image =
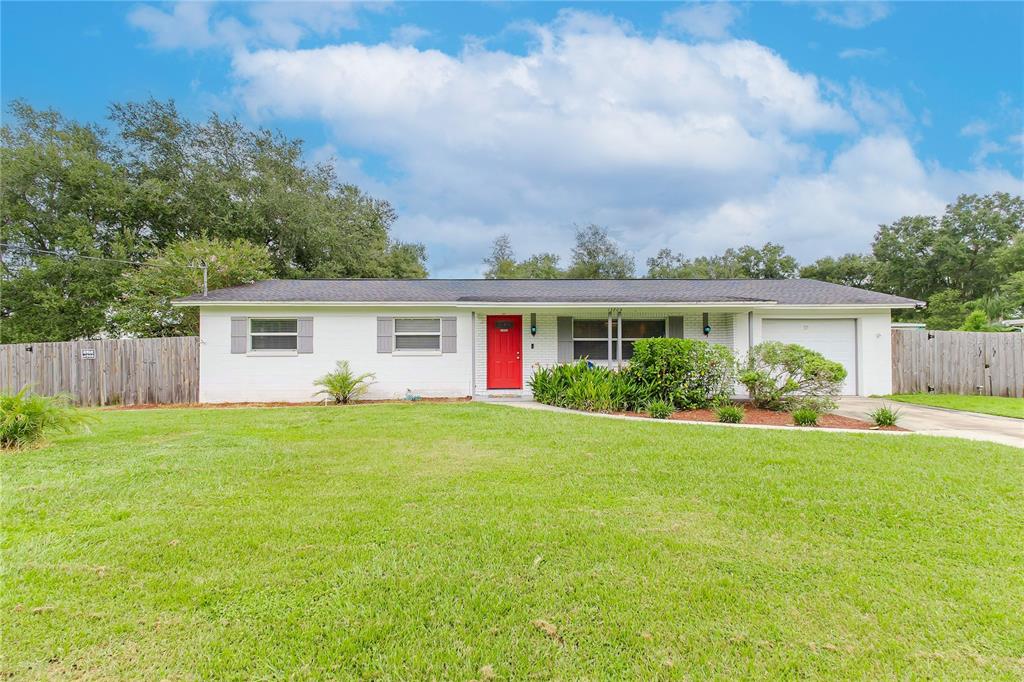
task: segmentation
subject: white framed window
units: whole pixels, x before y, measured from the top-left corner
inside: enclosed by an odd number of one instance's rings
[[[393,347],[395,352],[441,352],[441,318],[394,318],[394,343]]]
[[[608,360],[608,319],[573,319],[573,355],[575,359]],[[633,342],[639,339],[665,337],[667,329],[667,319],[629,320],[625,318],[622,322],[622,359],[627,360],[633,356]],[[618,344],[618,320],[611,320],[612,345],[612,360],[617,360]]]
[[[249,350],[256,352],[297,352],[298,346],[298,322],[296,318],[249,318]]]

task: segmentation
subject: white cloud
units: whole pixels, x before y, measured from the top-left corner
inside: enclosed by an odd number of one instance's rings
[[[663,25],[671,30],[702,39],[723,39],[728,37],[730,27],[739,17],[741,13],[738,6],[725,2],[696,2],[688,4],[666,13],[663,17]]]
[[[644,38],[613,22],[579,14],[565,14],[554,24],[536,28],[537,45],[523,56],[475,47],[455,57],[438,51],[386,45],[347,44],[308,50],[264,50],[234,56],[239,95],[255,117],[319,118],[330,124],[340,144],[365,148],[386,156],[401,173],[388,194],[402,208],[401,236],[441,243],[445,234],[458,241],[450,263],[439,262],[432,250],[436,272],[450,272],[476,262],[497,229],[505,229],[541,244],[569,244],[572,222],[602,222],[629,232],[621,238],[635,248],[645,248],[650,228],[680,209],[706,209],[738,193],[762,191],[778,176],[818,163],[805,138],[818,132],[852,132],[857,124],[841,106],[824,95],[816,78],[793,71],[776,53],[748,41],[690,45],[665,38]]]
[[[129,12],[128,19],[130,24],[149,33],[152,46],[164,49],[182,48],[192,50],[220,47],[237,50],[249,46],[280,46],[294,49],[306,35],[337,36],[343,30],[358,27],[357,11],[360,6],[347,2],[262,2],[245,5],[246,12],[238,15],[219,12],[213,3],[181,1],[171,5],[168,11],[163,10],[164,5],[142,5]]]
[[[816,19],[841,27],[853,29],[860,29],[885,18],[891,13],[891,7],[886,2],[845,2],[843,3],[830,3],[818,6],[816,12]]]
[[[431,31],[416,25],[406,23],[395,28],[390,32],[391,43],[402,46],[414,45],[425,38],[431,35]]]
[[[178,2],[168,13],[151,5],[142,5],[132,10],[128,16],[129,23],[149,33],[151,42],[155,47],[167,49],[181,48],[190,49],[200,49],[210,47],[217,42],[209,27],[211,5],[204,3]]]
[[[906,126],[912,123],[914,118],[905,104],[901,95],[897,91],[872,88],[858,78],[851,82],[850,95],[850,107],[860,120],[869,126],[879,128],[899,127]]]
[[[991,140],[983,139],[978,144],[976,149],[970,158],[971,163],[977,166],[983,165],[990,156],[1008,151],[1007,147]]]
[[[1004,171],[983,169],[958,174],[918,159],[904,129],[914,121],[898,92],[875,89],[856,80],[846,89],[794,70],[780,56],[755,42],[736,40],[691,45],[665,36],[647,37],[608,17],[568,11],[551,24],[531,27],[534,42],[520,55],[470,43],[457,56],[409,45],[348,43],[312,49],[237,50],[232,58],[237,96],[256,119],[313,119],[329,125],[334,145],[317,150],[317,159],[339,157],[338,171],[400,208],[399,238],[427,242],[433,276],[479,275],[481,262],[496,234],[510,232],[521,255],[542,251],[570,252],[574,223],[595,222],[609,226],[616,238],[642,260],[664,246],[698,256],[745,243],[780,242],[801,259],[867,248],[878,224],[909,213],[939,211],[960,192],[1022,191],[1022,182]],[[393,175],[375,182],[358,161],[363,152],[385,159]],[[818,134],[840,135],[844,146],[837,155],[817,146]]]
[[[971,121],[963,126],[960,131],[961,136],[979,137],[988,135],[992,128],[991,124],[986,121],[977,119]]]
[[[886,53],[886,49],[881,47],[876,48],[847,48],[839,52],[838,55],[841,59],[873,59],[883,57]]]

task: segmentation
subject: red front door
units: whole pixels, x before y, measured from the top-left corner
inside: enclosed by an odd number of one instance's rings
[[[487,389],[522,389],[522,317],[506,315],[487,316]]]

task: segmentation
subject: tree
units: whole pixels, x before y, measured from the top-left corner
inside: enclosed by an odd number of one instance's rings
[[[62,341],[93,337],[106,326],[106,314],[115,294],[114,281],[123,268],[119,263],[47,256],[33,258],[31,265],[19,268],[15,274],[7,275],[0,285],[0,343],[23,343],[43,340]]]
[[[966,307],[963,301],[963,293],[953,289],[948,289],[936,293],[930,296],[927,301],[928,316],[926,321],[928,329],[945,330],[955,329],[961,325],[966,314]]]
[[[959,328],[960,331],[987,331],[990,326],[989,319],[985,312],[980,310],[975,310],[968,314],[963,323]]]
[[[117,151],[105,141],[102,130],[68,121],[52,110],[37,110],[18,100],[9,107],[14,124],[0,128],[0,166],[3,172],[0,194],[3,241],[11,245],[3,250],[0,307],[0,340],[4,343],[45,340],[62,341],[95,335],[104,326],[106,310],[114,294],[113,282],[124,265],[95,258],[130,260],[138,254],[143,240],[140,227],[131,223],[129,215],[131,186],[117,162]]]
[[[1001,295],[1004,296],[1007,302],[1007,309],[1006,313],[1007,317],[1019,318],[1024,316],[1024,269],[1010,275],[1006,282],[1001,286],[1000,291]]]
[[[135,262],[181,241],[199,239],[244,240],[270,253],[273,275],[285,277],[426,277],[426,253],[423,245],[401,243],[390,236],[396,213],[388,203],[368,196],[352,185],[340,182],[329,164],[310,165],[302,159],[302,142],[264,129],[251,130],[236,120],[212,116],[203,123],[192,122],[181,116],[172,102],[113,104],[110,114],[117,134],[67,120],[53,110],[38,110],[19,100],[10,105],[10,122],[0,129],[0,166],[4,171],[0,199],[4,242],[12,245],[3,251],[3,299],[0,303],[0,340],[64,340],[92,336],[104,330],[124,264],[94,258]]]
[[[864,254],[848,253],[838,258],[824,257],[800,269],[800,278],[813,279],[849,286],[865,288],[872,286],[876,265],[872,256]]]
[[[307,165],[302,158],[302,142],[265,129],[250,130],[235,119],[224,119],[215,114],[200,124],[183,118],[172,101],[162,102],[151,99],[140,103],[113,104],[109,114],[119,130],[125,166],[134,184],[142,190],[132,207],[138,220],[148,225],[156,246],[161,248],[176,240],[203,237],[225,239],[241,238],[268,247],[277,276],[352,277],[385,277],[397,275],[391,268],[396,263],[408,273],[409,258],[425,252],[420,249],[405,250],[396,261],[390,251],[401,246],[391,241],[390,230],[398,214],[387,202],[368,197],[353,185],[340,182],[331,164]]]
[[[1019,244],[1024,227],[1024,200],[1005,193],[997,193],[989,196],[963,195],[947,207],[943,217],[922,216],[904,217],[889,225],[881,225],[871,248],[878,265],[876,284],[891,293],[923,299],[943,290],[956,290],[962,292],[965,301],[993,293],[1005,279],[1012,267],[1023,258],[1024,247]]]
[[[564,273],[559,266],[559,257],[551,253],[542,253],[534,255],[521,262],[516,260],[509,235],[503,234],[496,239],[492,247],[492,254],[483,261],[488,267],[485,272],[485,279],[555,279],[563,277]]]
[[[426,267],[427,255],[425,245],[416,243],[392,242],[388,247],[386,261],[386,267],[389,277],[415,279],[426,278],[428,274]]]
[[[209,289],[219,288],[249,283],[272,276],[272,263],[265,247],[257,246],[241,239],[226,241],[211,239],[195,239],[172,243],[143,265],[126,271],[118,283],[119,295],[113,303],[112,326],[119,334],[134,336],[178,336],[199,334],[198,310],[193,307],[181,308],[170,305],[173,299],[202,292],[202,271],[197,266],[206,262]]]
[[[692,262],[681,253],[675,253],[667,248],[661,248],[654,257],[648,258],[646,262],[648,269],[646,277],[650,279],[677,279],[689,277],[692,271]]]
[[[767,242],[760,249],[750,246],[744,246],[739,249],[736,260],[745,277],[753,279],[783,279],[796,277],[798,270],[798,264],[795,258],[786,254],[783,245]]]
[[[647,277],[655,279],[676,278],[711,279],[782,279],[796,276],[798,267],[797,261],[793,257],[786,254],[782,246],[768,242],[759,249],[748,245],[735,249],[730,248],[721,254],[708,257],[698,257],[693,260],[686,259],[682,253],[677,254],[668,249],[661,249],[655,257],[647,259],[648,271]]]
[[[934,245],[938,238],[938,220],[931,216],[903,217],[891,224],[880,226],[872,245],[872,252],[877,264],[876,281],[879,287],[891,293],[924,300],[934,293],[951,287],[951,282],[943,279],[942,273],[934,272]]]
[[[633,256],[620,249],[610,237],[606,228],[591,224],[576,230],[576,244],[572,251],[572,261],[567,272],[567,277],[577,279],[625,279],[633,277],[635,272],[635,262]]]
[[[532,256],[517,264],[516,269],[516,277],[524,279],[556,279],[564,277],[565,273],[559,266],[560,257],[551,253],[541,253]]]
[[[490,256],[484,259],[484,263],[488,265],[484,275],[486,279],[510,279],[516,277],[516,265],[515,255],[511,243],[511,237],[507,234],[502,234],[495,239]]]
[[[1006,193],[997,193],[987,196],[961,195],[953,205],[947,207],[940,224],[939,236],[935,244],[935,264],[969,300],[993,293],[1004,280],[1007,273],[1000,269],[1000,255],[1008,260],[1013,257],[1008,248],[1015,241],[1019,243],[1024,227],[1024,200]]]

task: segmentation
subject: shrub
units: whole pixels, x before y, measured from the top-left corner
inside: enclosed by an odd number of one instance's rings
[[[727,405],[721,405],[715,408],[715,413],[719,422],[726,423],[741,423],[745,413],[743,406],[726,404]]]
[[[647,413],[649,417],[656,419],[666,419],[673,413],[673,406],[666,402],[661,400],[654,400],[647,405]]]
[[[629,388],[620,374],[604,367],[590,366],[585,359],[572,363],[558,365],[548,368],[537,368],[529,382],[535,401],[556,406],[589,411],[611,411],[623,409],[632,404]]]
[[[637,340],[628,366],[623,373],[639,405],[654,400],[663,400],[681,409],[689,409],[707,407],[731,394],[736,372],[735,357],[727,347],[689,339],[654,338]]]
[[[0,447],[7,449],[23,447],[39,441],[48,431],[70,432],[72,427],[87,422],[88,417],[70,405],[70,396],[60,395],[51,397],[27,394],[30,386],[26,386],[16,394],[0,394]]]
[[[886,405],[882,406],[868,414],[877,426],[883,427],[888,426],[895,426],[900,418],[900,410],[892,408]]]
[[[773,410],[787,410],[797,407],[804,407],[817,411],[826,411],[834,408],[847,372],[841,364],[827,359],[819,353],[795,344],[784,344],[777,342],[764,342],[750,349],[745,368],[740,374],[739,379],[748,389],[752,403],[757,407]]]
[[[323,390],[318,391],[315,395],[328,395],[334,399],[336,404],[345,404],[365,394],[371,384],[368,380],[376,377],[373,373],[365,373],[357,376],[351,369],[348,360],[337,361],[335,370],[315,380],[313,385],[322,386]]]
[[[817,411],[810,408],[804,407],[794,410],[792,413],[792,417],[795,425],[800,426],[817,426],[819,415]]]

